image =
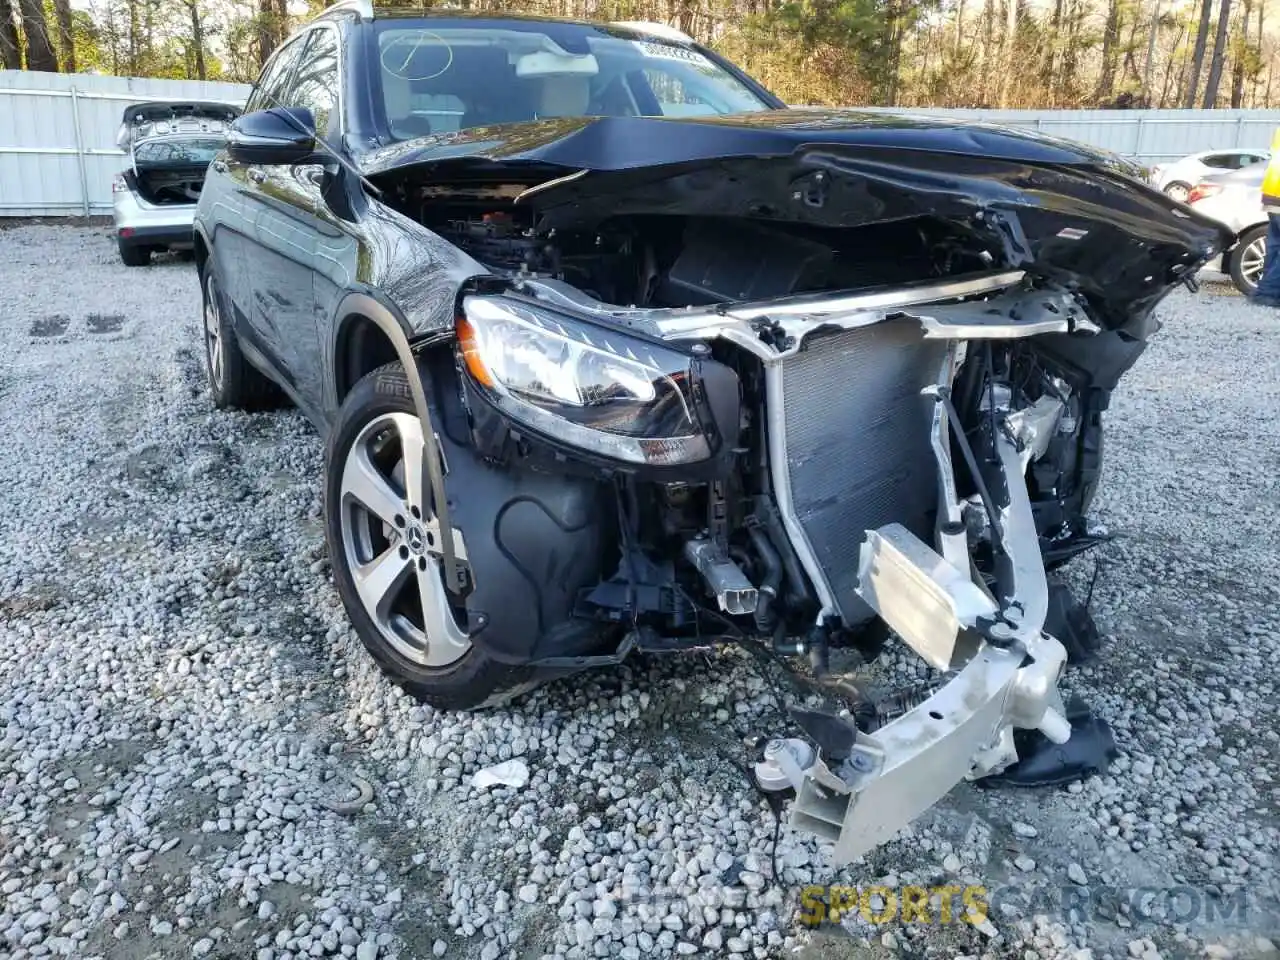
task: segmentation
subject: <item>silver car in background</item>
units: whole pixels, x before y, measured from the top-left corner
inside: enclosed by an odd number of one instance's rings
[[[1229,275],[1238,289],[1247,294],[1254,292],[1261,276],[1265,255],[1268,218],[1262,205],[1261,187],[1266,165],[1255,165],[1231,172],[1207,176],[1195,184],[1188,195],[1187,203],[1198,212],[1214,218],[1229,227],[1236,236],[1236,243],[1207,268]]]
[[[209,164],[225,143],[226,131],[241,109],[225,102],[150,102],[131,104],[125,109],[116,144],[128,153],[129,166],[113,180],[113,210],[116,240],[122,261],[129,266],[146,266],[153,252],[192,246],[194,213]]]
[[[1190,155],[1169,163],[1155,165],[1151,171],[1151,183],[1170,197],[1181,202],[1187,202],[1191,189],[1205,178],[1246,168],[1256,164],[1265,164],[1269,157],[1269,150],[1262,148],[1234,148],[1222,150],[1209,150]]]

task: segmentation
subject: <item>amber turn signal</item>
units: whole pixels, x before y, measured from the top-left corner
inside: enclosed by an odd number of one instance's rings
[[[462,355],[467,368],[471,375],[481,384],[486,387],[491,388],[495,386],[493,378],[480,356],[479,346],[474,329],[465,317],[459,316],[456,320],[455,328]]]

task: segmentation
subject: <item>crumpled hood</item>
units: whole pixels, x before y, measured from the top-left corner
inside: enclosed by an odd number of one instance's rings
[[[362,155],[358,163],[365,174],[376,174],[397,167],[465,159],[517,162],[602,171],[615,171],[726,158],[786,156],[807,145],[894,149],[971,156],[1039,165],[1087,165],[1138,178],[1139,168],[1112,154],[1031,131],[947,118],[851,110],[788,109],[703,117],[573,117],[476,127],[456,132],[434,134],[388,146]]]
[[[841,230],[929,217],[954,224],[1000,268],[1024,270],[1088,296],[1104,324],[1144,337],[1153,306],[1172,288],[1233,241],[1226,227],[1173,201],[1144,181],[1134,166],[1109,153],[1028,131],[947,119],[850,110],[791,110],[696,118],[564,118],[477,128],[415,139],[363,155],[363,171],[380,187],[403,190],[407,182],[440,190],[498,183],[538,213],[540,229],[561,229],[627,215],[733,217]]]

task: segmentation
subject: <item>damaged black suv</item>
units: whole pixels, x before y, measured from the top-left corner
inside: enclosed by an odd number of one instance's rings
[[[880,842],[963,778],[1002,769],[1016,759],[1015,727],[1063,742],[1071,732],[1056,685],[1064,647],[1046,631],[1047,569],[1095,543],[1084,518],[1098,483],[1107,397],[1156,329],[1152,308],[1227,242],[1222,229],[1145,186],[1126,163],[1075,144],[980,124],[852,111],[790,109],[718,55],[661,26],[378,11],[346,1],[298,32],[273,55],[204,184],[195,225],[209,375],[218,406],[252,406],[282,389],[326,435],[326,525],[335,581],[355,628],[379,664],[410,692],[444,708],[495,704],[547,678],[619,662],[634,650],[674,651],[725,638],[815,654],[887,625],[938,673],[926,697],[890,722],[854,724],[795,767],[793,822],[837,840],[841,860]]]

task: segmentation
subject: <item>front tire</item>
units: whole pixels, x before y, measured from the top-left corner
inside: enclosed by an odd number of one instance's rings
[[[1240,237],[1235,248],[1231,251],[1229,272],[1233,282],[1239,290],[1247,296],[1254,294],[1261,277],[1266,253],[1266,238],[1268,230],[1267,225],[1259,225],[1245,231]]]
[[[533,686],[533,672],[525,666],[499,663],[469,639],[467,608],[447,590],[441,573],[442,561],[433,550],[438,531],[428,483],[421,475],[422,432],[407,377],[398,363],[371,372],[358,382],[342,405],[326,457],[326,537],[336,585],[355,630],[379,667],[413,696],[442,709],[469,709],[501,703]],[[450,459],[469,455],[466,451],[451,452]]]
[[[131,267],[140,267],[149,265],[152,251],[149,247],[140,245],[126,243],[122,240],[117,240],[118,248],[120,257],[124,265]]]
[[[1186,203],[1190,193],[1191,185],[1183,182],[1176,181],[1165,186],[1163,191],[1169,198],[1181,203]]]

